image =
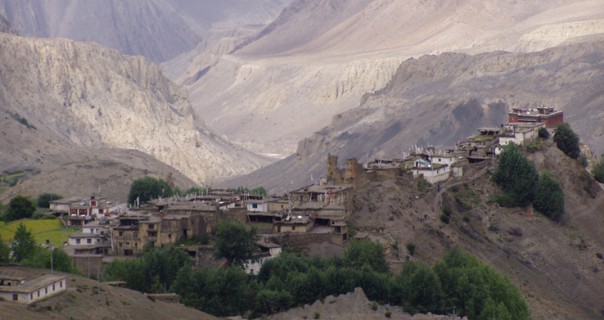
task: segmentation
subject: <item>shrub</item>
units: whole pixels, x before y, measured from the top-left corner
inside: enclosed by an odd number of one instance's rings
[[[138,198],[140,203],[144,203],[158,197],[169,197],[173,195],[173,191],[171,186],[165,181],[161,179],[157,179],[150,177],[143,178],[134,180],[131,186],[128,197],[128,203],[135,204]]]
[[[564,213],[564,196],[563,191],[559,183],[554,179],[550,173],[544,172],[537,183],[535,200],[533,204],[534,208],[551,219],[557,221],[561,218]]]
[[[601,183],[604,183],[604,154],[600,155],[600,160],[596,163],[592,169],[592,173],[597,181]]]
[[[568,156],[574,159],[578,158],[580,154],[579,138],[575,132],[571,129],[570,125],[566,123],[562,123],[557,127],[553,138],[558,148],[562,151]]]
[[[36,201],[37,202],[37,206],[41,208],[49,208],[50,206],[50,202],[54,200],[62,199],[62,196],[56,194],[50,193],[44,193],[40,195],[39,195]]]
[[[31,218],[36,210],[33,200],[27,197],[19,195],[10,200],[7,215],[7,220],[11,221],[16,220],[27,218]]]
[[[545,128],[543,127],[539,129],[538,133],[538,137],[542,139],[546,140],[550,138],[550,134],[548,130]]]
[[[506,192],[509,198],[506,199],[506,205],[515,206],[525,206],[531,203],[534,198],[534,193],[536,184],[539,178],[537,171],[533,163],[527,160],[527,158],[521,153],[519,148],[515,144],[511,144],[505,147],[498,160],[497,169],[493,176],[494,181]]]
[[[416,246],[414,243],[410,242],[406,244],[406,247],[410,255],[413,256],[415,252]]]
[[[446,213],[444,213],[440,215],[440,219],[443,223],[448,224],[449,224],[450,220],[450,216],[445,214]]]

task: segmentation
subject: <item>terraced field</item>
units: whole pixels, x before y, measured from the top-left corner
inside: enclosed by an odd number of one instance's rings
[[[14,221],[8,223],[0,222],[0,235],[3,241],[12,240],[16,230],[21,222],[31,231],[36,241],[43,244],[48,239],[55,247],[62,247],[64,242],[68,239],[69,235],[78,231],[76,228],[67,228],[63,226],[60,220],[56,219],[24,219],[20,220]]]

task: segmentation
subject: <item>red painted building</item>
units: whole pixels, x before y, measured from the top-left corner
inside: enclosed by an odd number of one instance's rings
[[[563,111],[556,110],[552,107],[539,107],[537,108],[529,108],[525,109],[521,108],[513,108],[511,113],[509,111],[509,123],[527,122],[540,123],[544,123],[547,129],[551,129],[556,128],[559,124],[563,123]]]

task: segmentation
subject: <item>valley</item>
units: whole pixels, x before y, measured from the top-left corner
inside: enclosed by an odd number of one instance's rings
[[[140,263],[146,247],[177,248],[191,268],[174,287],[177,268],[161,281],[152,277],[129,287],[164,294],[178,290],[185,304],[216,315],[265,316],[272,319],[305,318],[445,319],[446,296],[435,309],[444,316],[406,313],[418,306],[391,297],[402,270],[416,262],[433,268],[453,248],[463,249],[510,280],[525,299],[532,319],[596,319],[604,315],[603,255],[604,192],[591,171],[604,155],[604,4],[602,0],[507,1],[503,0],[270,0],[134,1],[0,0],[0,204],[0,216],[5,217],[10,200],[21,194],[33,198],[49,191],[63,196],[68,208],[51,212],[61,217],[51,221],[74,265],[84,274],[105,272],[113,260]],[[179,304],[161,304],[138,293],[103,285],[82,278],[67,276],[73,285],[68,293],[27,308],[0,300],[0,308],[13,318],[76,318],[92,307],[97,318],[167,317],[214,319],[209,315]],[[494,182],[499,156],[510,140],[517,144],[539,174],[548,172],[562,189],[564,215],[560,220],[546,218],[533,203],[506,206],[503,187]],[[218,224],[230,220],[259,231],[252,245],[260,258],[229,269],[234,259],[216,256]],[[556,121],[568,123],[580,140],[580,156],[572,158],[563,153],[552,138],[541,137],[540,120],[516,126],[509,112],[524,114],[562,111]],[[365,239],[380,246],[388,269],[378,276],[365,269],[338,283],[322,273],[338,264],[353,269],[346,250]],[[284,279],[259,276],[261,263],[283,248],[285,254],[319,257]],[[146,178],[168,183],[148,199],[128,198],[134,182]],[[295,295],[311,285],[337,286],[340,296]],[[93,308],[94,293],[116,308]],[[227,293],[253,302],[247,305],[223,299]],[[103,236],[85,234],[96,227],[103,229]],[[382,291],[367,289],[384,280]],[[236,279],[222,289],[220,279]],[[86,240],[98,241],[99,246],[85,247]],[[556,126],[547,124],[548,134],[555,135]],[[96,205],[97,201],[110,201],[106,207]],[[95,209],[106,211],[93,219]]]

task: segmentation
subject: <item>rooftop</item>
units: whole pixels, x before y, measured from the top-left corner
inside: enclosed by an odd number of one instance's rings
[[[26,281],[23,285],[17,286],[0,286],[0,291],[5,292],[28,293],[30,293],[40,288],[48,285],[55,282],[62,280],[66,278],[66,276],[51,274],[47,274],[32,280]]]

